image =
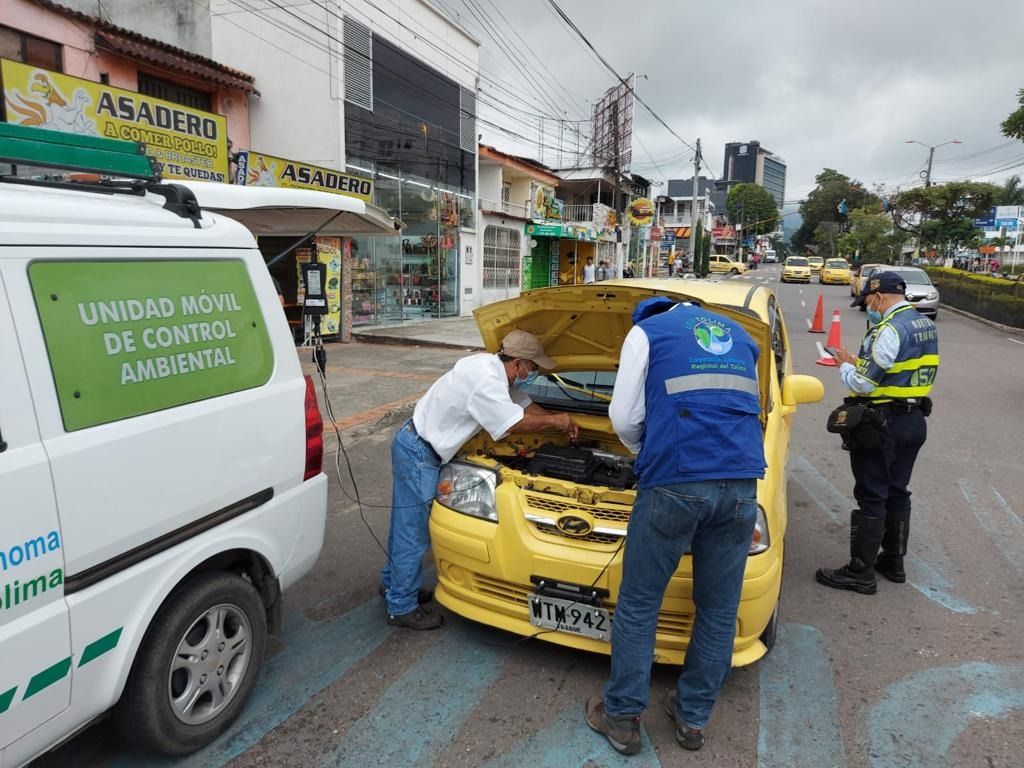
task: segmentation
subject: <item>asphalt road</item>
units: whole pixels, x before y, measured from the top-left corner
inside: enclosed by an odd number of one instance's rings
[[[934,394],[935,410],[913,480],[914,503],[908,585],[881,582],[876,597],[833,592],[814,583],[815,568],[845,562],[852,487],[846,456],[823,424],[842,394],[835,369],[817,366],[819,335],[810,335],[806,323],[821,292],[827,314],[842,309],[842,342],[854,349],[864,329],[864,314],[849,308],[848,287],[776,285],[778,266],[736,279],[773,285],[785,310],[795,371],[819,375],[827,386],[825,402],[799,408],[791,447],[790,510],[779,643],[766,660],[732,673],[716,707],[703,753],[685,754],[674,742],[671,723],[656,705],[643,715],[644,749],[638,757],[621,758],[583,724],[583,699],[601,688],[609,660],[533,641],[514,644],[515,638],[451,616],[440,632],[416,633],[387,627],[376,588],[382,556],[351,500],[333,478],[326,547],[314,571],[288,595],[286,630],[273,648],[256,693],[235,727],[211,747],[183,761],[155,761],[132,753],[104,723],[37,763],[63,767],[165,765],[192,766],[529,766],[538,768],[691,765],[771,768],[1018,767],[1024,742],[1024,660],[1019,639],[1024,629],[1024,475],[1021,471],[1024,340],[940,311],[941,368]],[[331,352],[332,399],[365,506],[365,518],[381,540],[386,536],[390,435],[417,395],[463,353],[452,350],[354,345]],[[657,667],[652,680],[652,702],[673,685],[676,668]]]

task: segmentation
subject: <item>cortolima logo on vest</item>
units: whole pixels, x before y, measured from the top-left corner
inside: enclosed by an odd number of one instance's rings
[[[716,355],[725,355],[733,348],[733,341],[729,329],[714,320],[702,319],[693,325],[693,331],[696,342],[704,351]]]

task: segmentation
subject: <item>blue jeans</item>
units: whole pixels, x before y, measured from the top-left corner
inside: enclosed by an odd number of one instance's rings
[[[397,616],[416,611],[418,592],[422,584],[422,560],[429,546],[429,516],[439,477],[441,461],[427,442],[418,436],[410,418],[398,431],[392,441],[392,507],[388,539],[388,560],[381,572],[381,583],[386,590],[386,598],[389,614]]]
[[[689,727],[704,728],[731,665],[736,618],[747,557],[757,513],[756,481],[752,479],[695,482],[639,490],[628,525],[621,584],[613,621],[611,675],[604,692],[605,711],[613,718],[638,715],[647,705],[658,612],[671,577],[685,552],[693,553],[693,598],[696,608],[696,616],[682,671],[677,683],[677,717]]]

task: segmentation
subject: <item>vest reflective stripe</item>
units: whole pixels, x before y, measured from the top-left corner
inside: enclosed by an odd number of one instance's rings
[[[927,396],[933,387],[929,386],[911,387],[902,387],[898,386],[884,387],[880,387],[873,390],[867,397],[872,400],[876,400],[881,398],[890,399],[899,399],[918,398]]]
[[[717,373],[719,374],[692,374],[670,378],[665,380],[666,393],[670,395],[691,391],[709,389],[728,390],[748,393],[756,397],[760,395],[757,381],[745,376]]]
[[[919,358],[913,360],[909,360],[897,363],[888,369],[887,373],[896,373],[906,371],[916,370],[924,366],[933,366],[937,367],[939,364],[939,355],[925,355]]]

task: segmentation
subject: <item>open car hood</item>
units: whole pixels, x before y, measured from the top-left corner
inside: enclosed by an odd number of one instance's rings
[[[743,308],[743,296],[751,286],[733,283],[726,289],[721,282],[693,281],[607,281],[595,284],[547,288],[524,292],[519,297],[486,305],[473,311],[486,349],[491,352],[497,352],[505,335],[515,329],[525,330],[538,336],[542,341],[546,354],[554,359],[559,371],[617,370],[622,343],[633,326],[632,313],[638,303],[653,296],[666,296],[674,299],[695,301],[705,308],[728,317],[744,327],[761,349],[758,364],[758,374],[763,412],[767,410],[771,348],[769,327],[751,310]],[[732,296],[738,299],[736,306],[727,301]]]
[[[335,216],[318,234],[324,236],[379,235],[398,235],[405,226],[401,221],[390,216],[382,209],[352,197],[313,190],[271,187],[253,187],[205,182],[177,182],[192,190],[201,208],[221,214],[240,222],[256,236],[285,235],[301,235],[316,229]]]

